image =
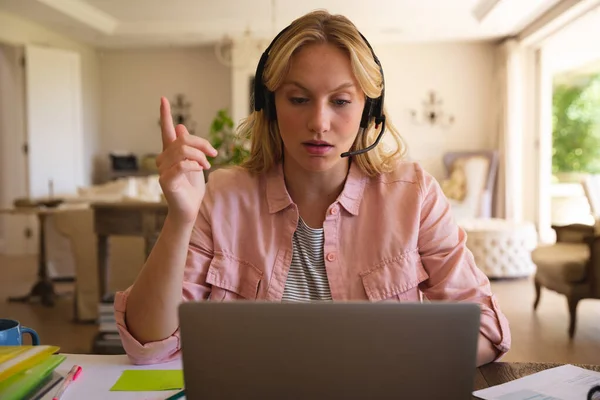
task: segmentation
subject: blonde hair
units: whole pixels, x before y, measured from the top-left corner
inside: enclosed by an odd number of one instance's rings
[[[346,51],[349,56],[353,72],[363,92],[370,98],[376,98],[381,95],[383,84],[383,77],[371,51],[352,22],[344,16],[331,14],[325,11],[314,11],[295,20],[273,45],[264,69],[263,78],[265,87],[272,93],[281,86],[289,70],[291,56],[302,47],[311,44],[330,43]],[[241,166],[253,173],[264,173],[283,159],[283,145],[276,120],[270,120],[265,108],[260,111],[253,111],[239,126],[237,132],[241,137],[249,138],[251,142],[250,156]],[[399,160],[403,158],[407,148],[400,134],[386,115],[386,132],[379,145],[370,151],[354,156],[353,159],[364,173],[371,176],[391,171]],[[375,128],[375,123],[372,119],[363,132],[358,134],[350,151],[364,149],[374,142],[380,130]]]

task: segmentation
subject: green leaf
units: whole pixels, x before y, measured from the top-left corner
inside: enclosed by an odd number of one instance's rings
[[[250,154],[245,148],[245,141],[238,138],[234,130],[235,124],[226,109],[221,109],[217,111],[216,115],[211,123],[209,133],[209,140],[211,144],[220,153],[213,160],[211,164],[218,166],[241,164]]]
[[[553,96],[553,149],[552,168],[553,172],[579,172],[596,173],[600,172],[600,74],[591,77],[584,85],[577,86],[573,85],[555,85]]]

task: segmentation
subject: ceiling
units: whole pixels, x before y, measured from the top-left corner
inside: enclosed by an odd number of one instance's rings
[[[515,34],[561,0],[373,0],[368,8],[366,0],[165,0],[0,0],[0,9],[34,21],[54,30],[95,46],[105,48],[159,46],[172,45],[177,46],[203,44],[217,41],[225,35],[240,36],[248,29],[255,38],[269,39],[294,19],[309,11],[320,8],[348,16],[369,39],[373,43],[399,42],[492,40]]]

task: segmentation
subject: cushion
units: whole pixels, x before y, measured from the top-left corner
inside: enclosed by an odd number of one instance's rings
[[[466,175],[464,169],[464,165],[465,161],[464,158],[459,158],[453,163],[449,179],[444,180],[441,185],[442,190],[447,198],[450,199],[460,201],[464,200],[466,193]]]
[[[532,259],[537,267],[537,271],[536,275],[541,275],[545,278],[553,281],[574,283],[580,281],[585,278],[585,270],[586,264],[590,257],[588,244],[580,243],[557,243],[553,245],[539,247],[532,252]]]
[[[467,185],[466,192],[473,191],[478,194],[485,190],[488,179],[490,162],[489,159],[483,156],[474,155],[466,157],[463,168],[466,178]]]

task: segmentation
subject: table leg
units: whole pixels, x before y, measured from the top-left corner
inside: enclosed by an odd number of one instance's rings
[[[38,267],[38,281],[36,282],[28,295],[17,297],[9,297],[9,302],[27,302],[39,298],[42,304],[50,307],[54,305],[56,295],[54,289],[53,283],[48,276],[46,255],[45,242],[45,230],[46,214],[41,212],[37,214],[39,223],[39,244]]]
[[[107,294],[109,278],[109,264],[108,235],[99,234],[97,235],[98,265],[98,278],[99,290],[100,302],[104,301]]]
[[[98,264],[99,303],[105,305],[113,302],[112,295],[109,290],[109,262],[110,250],[108,242],[109,236],[102,234],[97,234]],[[126,354],[123,348],[117,332],[108,332],[99,330],[92,341],[92,354]]]

